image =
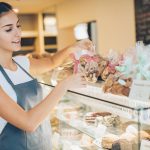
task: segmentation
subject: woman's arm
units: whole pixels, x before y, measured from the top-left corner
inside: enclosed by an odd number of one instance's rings
[[[35,107],[28,111],[27,112],[24,110],[16,103],[5,93],[1,87],[0,88],[0,116],[8,122],[21,129],[30,132],[34,131],[49,114],[50,112],[62,97],[64,95],[68,88],[85,87],[86,83],[86,82],[82,77],[82,75],[78,75],[73,75],[62,81],[58,84],[48,96],[37,105]],[[24,93],[27,94],[29,93]]]
[[[90,40],[86,39],[85,39],[65,48],[64,49],[59,51],[54,55],[50,57],[44,58],[34,59],[36,58],[30,58],[30,72],[33,74],[39,74],[47,72],[51,70],[56,67],[57,67],[62,64],[69,55],[71,53],[76,51],[85,49],[89,50],[93,50],[93,44]]]

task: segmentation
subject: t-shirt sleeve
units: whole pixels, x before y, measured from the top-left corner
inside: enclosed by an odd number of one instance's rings
[[[18,56],[14,57],[14,60],[20,65],[28,72],[29,72],[30,68],[30,61],[28,57],[26,56]]]

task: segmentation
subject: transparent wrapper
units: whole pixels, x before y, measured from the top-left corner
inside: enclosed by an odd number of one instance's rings
[[[107,60],[107,64],[103,70],[103,72],[101,74],[102,81],[103,79],[104,81],[108,79],[107,78],[110,76],[108,75],[114,75],[116,72],[116,66],[120,66],[119,65],[122,61],[123,58],[122,55],[120,55],[114,51],[112,50],[110,50],[109,53]]]
[[[85,77],[85,79],[89,82],[94,83],[96,82],[99,75],[99,65],[100,57],[97,55],[96,55],[92,52],[85,50],[81,50],[83,51],[80,51],[71,55],[72,59],[73,57],[74,63],[74,71],[72,72],[77,73],[83,73]]]
[[[71,62],[67,62],[63,63],[60,67],[55,68],[52,72],[51,79],[51,84],[55,86],[55,84],[56,86],[58,82],[66,78],[72,74],[73,74],[73,63]]]
[[[103,90],[104,92],[108,92],[113,94],[120,95],[129,96],[131,84],[132,84],[132,79],[130,78],[120,78],[116,76],[112,75],[110,75],[105,82],[103,86]]]
[[[124,55],[124,59],[121,65],[120,63],[120,66],[117,66],[116,69],[117,70],[123,75],[127,77],[130,77],[134,79],[141,80],[150,80],[150,60],[149,62],[150,54],[150,47],[146,46],[141,42],[137,42],[136,47],[127,51]]]

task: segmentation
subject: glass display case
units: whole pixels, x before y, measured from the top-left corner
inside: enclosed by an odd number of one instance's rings
[[[74,90],[68,91],[60,102],[55,109],[54,114],[52,118],[53,136],[53,144],[54,150],[103,150],[107,149],[116,150],[146,150],[150,149],[150,106],[149,102],[140,101],[123,96],[115,95],[108,93],[103,93],[100,84],[90,84],[85,88]]]

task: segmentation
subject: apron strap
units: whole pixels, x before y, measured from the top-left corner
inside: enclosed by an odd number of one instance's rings
[[[22,66],[13,59],[13,60],[22,70],[34,80],[36,79],[28,73]]]
[[[1,65],[0,66],[0,71],[1,71],[5,78],[12,87],[15,91],[15,86],[5,71]]]

